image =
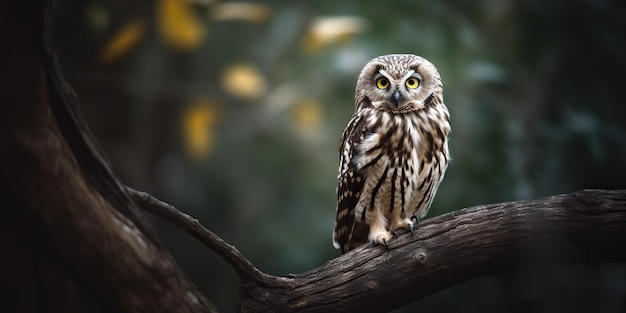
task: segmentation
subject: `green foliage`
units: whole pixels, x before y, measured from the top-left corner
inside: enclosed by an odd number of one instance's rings
[[[452,128],[450,147],[453,159],[429,216],[483,203],[537,197],[585,188],[624,188],[626,179],[626,108],[622,102],[622,77],[626,70],[625,9],[608,1],[540,2],[536,1],[416,2],[315,1],[247,3],[253,6],[229,11],[228,2],[163,0],[154,2],[88,0],[81,3],[59,1],[55,34],[64,71],[77,92],[87,118],[119,174],[132,187],[145,190],[192,215],[236,247],[263,271],[279,275],[308,270],[339,254],[331,247],[339,137],[353,110],[353,90],[359,70],[373,56],[397,52],[414,53],[428,58],[439,68],[444,82],[444,99],[451,112]],[[537,293],[520,278],[484,279],[461,285],[418,302],[414,308],[463,311],[469,306],[502,310],[522,301],[530,311],[553,309],[557,300],[585,304],[572,307],[573,312],[593,305],[594,311],[610,311],[616,294],[610,286],[624,286],[624,268],[598,269],[579,268],[548,277],[552,283]],[[231,311],[238,299],[236,277],[226,264],[165,222],[157,221],[161,237],[193,279],[225,313]],[[601,297],[581,303],[590,290],[607,292]],[[572,286],[562,282],[572,275],[578,277]],[[622,280],[602,282],[609,275],[618,275]],[[463,308],[450,304],[454,298]]]

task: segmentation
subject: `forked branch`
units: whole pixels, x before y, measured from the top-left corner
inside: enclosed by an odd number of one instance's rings
[[[193,219],[171,207],[163,209],[164,203],[137,192],[132,193],[140,206],[173,222],[184,229],[192,229],[192,235],[229,261],[242,275],[242,299],[239,312],[342,312],[387,311],[472,278],[515,270],[515,268],[534,264],[569,263],[626,262],[626,250],[620,246],[626,239],[626,191],[587,190],[579,192],[538,199],[479,206],[449,213],[426,220],[413,236],[407,233],[390,243],[390,251],[383,247],[364,246],[330,261],[318,268],[289,278],[270,276],[259,272],[233,248],[207,231]]]

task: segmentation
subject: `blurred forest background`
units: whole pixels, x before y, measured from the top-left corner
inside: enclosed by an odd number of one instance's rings
[[[452,129],[450,147],[453,159],[428,217],[475,205],[540,197],[587,188],[626,188],[626,106],[623,101],[626,66],[626,8],[616,1],[520,1],[504,0],[462,1],[268,1],[240,2],[209,0],[87,0],[81,1],[59,0],[56,7],[55,39],[64,73],[77,94],[85,116],[121,179],[133,188],[146,191],[188,213],[237,248],[261,270],[278,276],[309,270],[340,254],[330,245],[334,216],[339,137],[354,109],[353,92],[359,70],[370,58],[387,53],[412,53],[426,57],[438,67],[444,83],[444,99],[451,112]],[[605,264],[593,266],[553,266],[529,269],[503,277],[482,277],[443,291],[401,308],[397,312],[567,311],[622,312],[626,311],[626,265]],[[234,271],[215,254],[169,223],[150,217],[162,240],[191,278],[223,312],[232,312],[238,302],[239,281]],[[78,311],[93,310],[88,303],[77,304]]]

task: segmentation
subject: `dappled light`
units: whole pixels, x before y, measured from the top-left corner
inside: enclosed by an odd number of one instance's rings
[[[207,32],[207,28],[202,19],[197,16],[190,2],[183,0],[157,0],[157,28],[163,41],[169,48],[177,50],[186,51],[196,48],[202,43]]]
[[[196,161],[201,161],[208,156],[214,147],[215,143],[215,129],[220,117],[219,108],[216,104],[204,99],[197,99],[188,105],[183,112],[182,123],[185,151],[189,157]]]
[[[263,272],[283,276],[312,269],[341,254],[331,245],[335,209],[340,135],[354,112],[356,78],[366,61],[387,53],[410,53],[425,57],[438,68],[444,87],[443,97],[450,114],[450,164],[426,219],[474,205],[536,198],[591,188],[617,189],[626,187],[626,110],[622,98],[622,77],[626,69],[625,10],[608,2],[582,1],[540,3],[508,1],[456,2],[264,1],[175,0],[133,1],[59,0],[55,9],[54,38],[64,75],[77,94],[81,110],[117,174],[129,187],[147,192],[195,218],[238,250]],[[502,278],[480,278],[429,296],[396,312],[485,310],[506,311],[522,302],[528,311],[576,311],[578,307],[606,313],[625,297],[626,267],[599,265],[592,269],[584,267]],[[155,218],[156,232],[186,273],[222,312],[231,312],[239,299],[237,276],[225,262],[172,225]],[[529,261],[521,251],[520,264]]]
[[[104,63],[112,62],[124,56],[134,48],[144,35],[146,28],[145,21],[137,21],[123,26],[109,41],[102,50],[100,57],[100,60]]]
[[[225,91],[233,96],[251,100],[252,99],[257,99],[265,95],[267,91],[267,84],[265,79],[255,66],[247,64],[235,64],[225,69],[222,75],[221,84]]]

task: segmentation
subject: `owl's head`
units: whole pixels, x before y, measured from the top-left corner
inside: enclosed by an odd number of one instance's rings
[[[442,84],[440,76],[434,65],[424,58],[410,54],[392,54],[374,58],[365,65],[360,74],[357,82],[355,98],[358,107],[366,97],[365,103],[370,104],[377,109],[397,113],[404,113],[419,110],[438,102],[442,104]]]

